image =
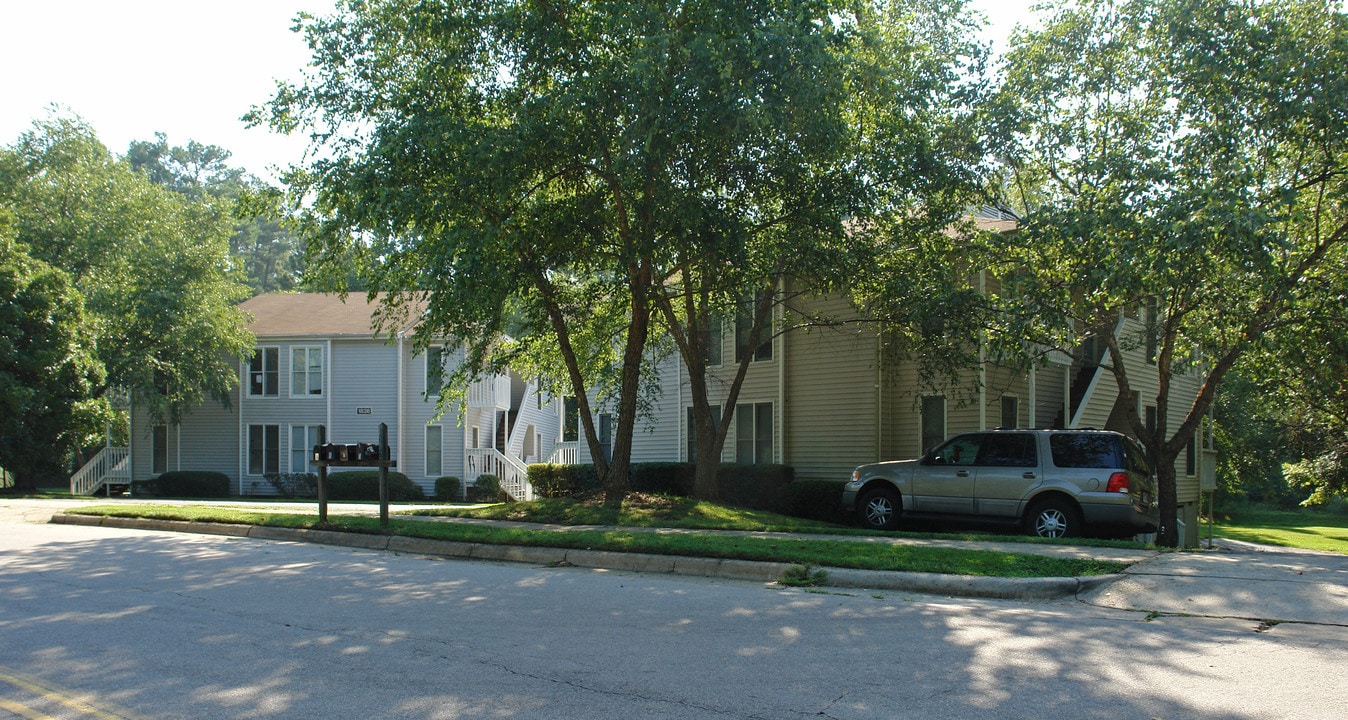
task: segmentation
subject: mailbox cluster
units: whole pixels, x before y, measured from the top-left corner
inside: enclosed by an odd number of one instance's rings
[[[377,462],[381,459],[380,446],[376,443],[358,443],[350,444],[328,443],[313,446],[313,461],[327,463],[368,463]]]

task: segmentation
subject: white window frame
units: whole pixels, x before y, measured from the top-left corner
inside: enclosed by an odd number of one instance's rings
[[[437,345],[428,347],[425,356],[424,372],[425,392],[427,398],[438,398],[440,392],[443,387],[445,378],[444,365],[446,347]],[[432,377],[432,369],[436,360],[440,363],[441,373],[438,378]]]
[[[308,473],[314,471],[311,464],[312,460],[312,447],[318,444],[324,426],[320,424],[292,424],[289,428],[290,455],[289,460],[289,473]],[[302,433],[300,444],[296,444],[296,431]],[[297,457],[300,461],[298,468],[296,464]]]
[[[443,425],[426,425],[424,452],[425,470],[426,477],[437,478],[444,476],[444,434]],[[437,457],[434,465],[432,464],[431,439],[433,434],[437,437],[438,447],[435,453]]]
[[[279,346],[259,346],[247,360],[245,364],[246,377],[245,382],[246,390],[248,398],[276,398],[280,396],[279,389],[280,376],[279,365]],[[274,385],[275,392],[268,393],[266,379],[269,374],[275,378]],[[254,392],[254,377],[255,373],[259,378],[262,390],[261,392]],[[253,362],[255,358],[261,358],[261,370],[253,370]],[[267,366],[267,355],[269,350],[273,355],[273,361],[271,367]]]
[[[774,404],[770,402],[748,402],[737,404],[735,412],[735,429],[736,433],[735,452],[735,462],[742,464],[772,464],[775,459],[775,428],[776,422]],[[769,427],[766,439],[766,449],[761,446],[760,439],[764,434],[759,421],[765,409]],[[742,449],[748,448],[748,459],[743,459]],[[749,438],[743,437],[747,425]]]
[[[246,452],[246,475],[253,477],[259,477],[278,472],[280,468],[280,425],[271,423],[255,423],[247,425]],[[263,446],[261,450],[261,471],[255,471],[253,461],[253,438],[254,428],[260,428]],[[276,433],[276,441],[271,447],[267,443],[267,428],[274,428]],[[275,456],[274,465],[268,470],[268,455]]]
[[[291,362],[290,373],[291,382],[290,397],[295,398],[320,398],[324,396],[325,376],[325,360],[322,345],[299,345],[291,347],[290,358]],[[316,372],[318,376],[318,386],[317,392],[310,392],[311,376]],[[298,371],[295,362],[297,356],[302,356],[304,362]],[[297,390],[295,380],[300,377],[304,378],[301,388]],[[316,354],[318,359],[317,370],[313,369],[312,357]]]

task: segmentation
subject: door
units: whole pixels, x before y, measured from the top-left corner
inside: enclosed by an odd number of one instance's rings
[[[974,512],[974,494],[977,469],[976,463],[983,436],[979,434],[966,434],[952,439],[926,456],[913,473],[912,510],[919,512],[958,514],[968,514]]]
[[[1032,433],[1010,433],[1000,432],[988,434],[981,446],[975,490],[977,513],[983,515],[1013,517],[1018,514],[1020,503],[1042,480],[1039,468],[1036,438]]]

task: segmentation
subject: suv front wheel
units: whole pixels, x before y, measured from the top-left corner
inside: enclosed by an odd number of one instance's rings
[[[879,487],[866,492],[860,497],[856,507],[859,522],[863,527],[873,530],[892,530],[898,527],[901,510],[901,498],[897,491],[889,487]]]
[[[1081,534],[1082,518],[1079,510],[1069,501],[1059,498],[1051,497],[1034,502],[1026,514],[1024,520],[1024,527],[1027,534],[1051,538],[1075,537]]]

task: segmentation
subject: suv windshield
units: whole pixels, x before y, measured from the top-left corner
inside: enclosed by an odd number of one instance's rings
[[[1114,435],[1079,433],[1054,434],[1050,438],[1050,446],[1053,464],[1061,468],[1125,468],[1125,461],[1121,448]]]

